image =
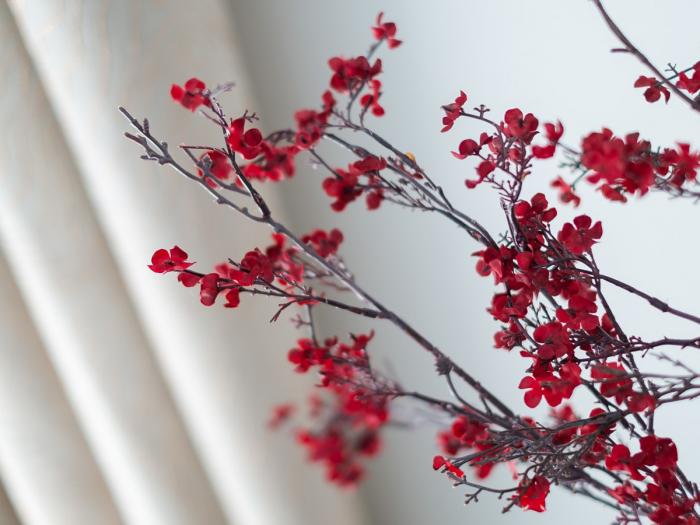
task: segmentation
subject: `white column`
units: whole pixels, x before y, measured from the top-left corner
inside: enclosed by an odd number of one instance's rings
[[[14,506],[24,522],[29,525],[69,525],[98,523],[108,525],[118,525],[121,521],[108,490],[79,428],[68,400],[41,343],[5,262],[0,257],[0,331],[2,338],[0,349],[0,469],[5,487]],[[1,524],[11,523],[9,502],[7,496],[3,496]]]
[[[224,523],[224,517],[194,451],[133,310],[61,133],[5,3],[0,4],[0,76],[8,80],[0,102],[0,121],[11,125],[0,144],[0,236],[11,268],[32,317],[68,395],[71,404],[121,513],[129,524],[161,524]],[[104,518],[73,523],[109,523],[109,509]],[[51,434],[32,437],[50,446]],[[71,457],[66,456],[64,468],[72,471]],[[58,435],[56,441],[70,440],[74,435]],[[21,349],[8,347],[5,352],[17,352]],[[8,398],[18,403],[23,398]],[[40,431],[44,422],[33,430]]]
[[[148,115],[153,130],[173,144],[220,140],[220,133],[206,122],[169,101],[169,85],[196,75],[212,84],[230,80],[238,82],[235,91],[224,99],[230,113],[254,108],[232,31],[230,13],[222,0],[152,2],[91,0],[27,2],[13,0],[9,2],[57,113],[121,271],[163,365],[170,384],[230,518],[244,525],[355,524],[363,522],[353,496],[326,486],[318,469],[302,466],[302,453],[287,437],[269,434],[264,424],[272,403],[289,398],[297,382],[284,359],[296,335],[288,325],[271,326],[267,323],[275,308],[266,301],[244,300],[244,307],[234,312],[200,307],[195,292],[183,289],[174,280],[151,274],[145,267],[154,249],[179,244],[205,267],[241,253],[256,244],[269,242],[268,233],[232,217],[192,185],[155,165],[141,161],[136,147],[120,136],[128,127],[116,110],[117,104],[126,106],[137,115]],[[111,312],[113,306],[99,303],[95,308]]]

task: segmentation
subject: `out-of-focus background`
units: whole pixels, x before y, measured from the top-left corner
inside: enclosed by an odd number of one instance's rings
[[[407,1],[273,0],[0,0],[0,343],[0,524],[94,524],[377,525],[440,523],[608,523],[613,516],[602,507],[555,489],[545,514],[499,513],[502,503],[489,498],[464,508],[461,493],[429,467],[435,450],[434,426],[388,431],[386,451],[371,467],[367,482],[355,493],[327,487],[318,468],[308,464],[289,438],[265,430],[270,408],[280,400],[303,397],[310,384],[292,372],[284,357],[297,335],[289,323],[267,324],[274,307],[264,301],[249,301],[239,310],[202,309],[193,293],[146,270],[153,250],[178,244],[205,266],[267,241],[267,232],[233,217],[186,181],[138,159],[138,151],[121,136],[127,126],[115,108],[123,104],[174,144],[216,141],[212,126],[169,101],[169,85],[196,75],[212,85],[233,79],[238,86],[223,99],[230,115],[247,108],[260,114],[265,131],[290,125],[295,108],[316,106],[329,77],[326,61],[331,55],[364,53],[370,41],[369,27],[380,10],[397,23],[404,46],[384,56],[384,116],[375,127],[428,168],[461,207],[495,229],[501,228],[497,197],[484,188],[467,191],[462,183],[472,170],[449,154],[462,139],[478,131],[459,123],[450,134],[440,135],[440,107],[464,88],[474,104],[485,103],[497,114],[517,105],[545,120],[562,119],[569,143],[605,124],[620,134],[635,130],[660,143],[698,142],[698,119],[679,103],[648,105],[631,83],[645,70],[629,56],[608,53],[617,44],[588,0]],[[344,255],[359,281],[418,327],[509,402],[520,403],[516,386],[525,366],[517,356],[492,349],[493,324],[485,310],[492,284],[473,273],[473,244],[459,232],[430,217],[389,208],[368,215],[360,204],[334,215],[319,187],[322,175],[302,159],[295,179],[263,190],[299,233],[321,224],[340,227],[346,234]],[[605,236],[596,251],[600,265],[682,308],[697,311],[698,207],[654,194],[622,208],[584,190],[582,210],[604,221]],[[631,38],[658,63],[692,64],[698,57],[697,23],[700,5],[696,0],[609,0],[609,10]],[[447,396],[428,359],[397,332],[377,325],[376,359],[405,385]],[[660,412],[658,433],[673,436],[692,477],[700,473],[698,410],[680,406]],[[612,290],[609,296],[632,333],[643,336],[688,335],[685,327]],[[319,320],[325,335],[363,329],[367,325],[328,313]],[[529,183],[528,194],[545,189],[559,171],[556,161],[542,162]]]

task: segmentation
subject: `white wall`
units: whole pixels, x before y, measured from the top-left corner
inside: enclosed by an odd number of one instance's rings
[[[316,105],[329,77],[326,59],[335,54],[353,55],[364,52],[369,43],[369,26],[381,8],[397,23],[404,46],[384,55],[385,116],[375,127],[402,149],[412,151],[462,208],[498,231],[502,224],[496,196],[486,188],[469,191],[462,185],[473,169],[449,155],[462,138],[477,135],[478,128],[460,122],[450,134],[440,135],[440,105],[450,101],[463,88],[474,103],[492,106],[495,116],[517,105],[545,120],[560,118],[567,128],[566,141],[576,143],[583,134],[607,125],[620,134],[639,129],[646,137],[667,143],[698,138],[698,118],[679,103],[648,105],[632,84],[639,74],[648,74],[632,57],[607,52],[617,44],[588,0],[411,1],[361,2],[310,0],[296,2],[232,0],[245,55],[268,130],[290,124],[294,108]],[[510,402],[520,403],[516,385],[527,365],[517,356],[491,349],[491,337],[497,326],[484,310],[492,292],[491,282],[474,274],[473,243],[457,230],[435,218],[387,208],[368,215],[358,203],[342,216],[331,213],[319,186],[323,174],[302,168],[297,178],[286,186],[290,210],[300,231],[321,224],[341,226],[347,235],[345,255],[360,282],[398,311]],[[461,494],[429,468],[434,448],[432,429],[392,433],[388,450],[375,465],[363,493],[376,524],[467,523],[605,523],[613,517],[600,505],[573,499],[559,490],[550,498],[546,515],[516,512],[501,517],[500,503],[486,498],[477,506],[461,507]],[[601,265],[612,275],[622,276],[682,308],[700,312],[696,294],[700,289],[696,263],[700,251],[695,227],[700,210],[691,204],[654,195],[624,207],[602,201],[600,196],[584,190],[581,210],[603,220],[606,235],[596,251]],[[700,3],[692,0],[628,0],[611,2],[610,11],[633,40],[662,66],[669,60],[686,66],[698,59],[697,21],[700,14]],[[379,326],[381,351],[406,386],[426,388],[448,395],[432,374],[432,362],[400,334]],[[609,295],[629,332],[648,337],[690,333],[679,323],[611,290]],[[674,436],[691,475],[700,472],[700,456],[693,445],[700,418],[696,409],[673,408],[660,418],[659,433]],[[531,180],[527,195],[543,189],[559,172],[556,161],[543,162]],[[361,325],[328,315],[324,329],[344,331]]]

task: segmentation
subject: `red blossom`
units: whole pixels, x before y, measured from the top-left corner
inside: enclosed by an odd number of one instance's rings
[[[200,156],[199,161],[209,165],[208,170],[210,176],[206,180],[207,185],[211,187],[216,187],[216,182],[211,177],[217,180],[223,181],[227,181],[230,177],[233,171],[233,169],[226,154],[217,150],[210,150],[205,152]],[[204,170],[198,167],[197,174],[200,178],[204,176]]]
[[[540,358],[547,360],[566,356],[573,354],[573,346],[568,335],[568,331],[562,323],[555,321],[539,325],[533,332],[533,337],[538,344],[537,353]]]
[[[303,242],[312,246],[320,256],[325,258],[337,253],[338,249],[344,238],[342,232],[335,228],[327,232],[319,229],[318,229],[302,237]]]
[[[170,251],[163,249],[158,250],[152,255],[151,263],[148,267],[155,273],[167,273],[171,271],[183,271],[195,264],[187,261],[188,256],[189,255],[176,245]]]
[[[688,76],[688,74],[682,71],[679,75],[679,79],[675,85],[680,89],[688,91],[690,94],[694,94],[698,91],[700,91],[700,60],[693,67],[692,76]]]
[[[660,438],[654,435],[650,435],[640,438],[640,446],[641,450],[639,460],[643,464],[649,466],[655,466],[661,469],[675,470],[678,459],[678,453],[675,443],[669,438]]]
[[[519,385],[519,389],[526,389],[527,391],[524,395],[524,400],[526,405],[531,408],[538,406],[543,396],[548,404],[553,407],[559,405],[563,399],[569,399],[577,386],[581,384],[580,376],[581,372],[580,367],[574,363],[568,363],[561,366],[559,372],[559,377],[550,372],[539,372],[532,376],[528,376],[522,379]]]
[[[231,269],[229,273],[230,278],[242,286],[250,286],[258,279],[271,283],[274,278],[272,266],[270,259],[258,249],[256,249],[246,253],[241,260],[239,269]]]
[[[371,66],[366,56],[359,56],[351,59],[346,59],[339,57],[334,57],[330,59],[328,63],[333,73],[330,83],[331,88],[341,93],[355,90],[368,82],[381,72],[382,68],[381,60],[377,59]]]
[[[372,91],[363,95],[360,99],[360,106],[370,108],[373,115],[378,117],[384,115],[385,111],[383,107],[379,103],[379,98],[381,94],[380,90],[381,88],[381,82],[377,79],[372,79],[369,84]]]
[[[521,110],[517,108],[507,110],[504,116],[504,122],[501,123],[501,128],[506,136],[515,138],[521,140],[528,145],[531,142],[537,132],[538,120],[532,113],[523,114]]]
[[[383,22],[384,13],[380,12],[377,17],[375,24],[376,25],[371,28],[375,39],[379,41],[386,40],[389,48],[392,49],[401,45],[402,41],[395,38],[397,29],[395,23],[391,22]]]
[[[466,180],[465,182],[466,186],[470,189],[474,188],[482,182],[496,169],[496,163],[490,160],[484,160],[477,166],[476,171],[479,179],[473,180]]]
[[[260,149],[262,156],[254,162],[248,164],[242,167],[243,173],[248,179],[255,180],[269,180],[275,182],[294,175],[295,171],[295,157],[300,150],[296,145],[280,147],[274,146],[266,142],[262,142]]]
[[[532,153],[534,157],[541,159],[551,158],[555,152],[560,139],[563,134],[564,130],[563,126],[560,121],[555,124],[553,123],[544,123],[545,132],[548,142],[548,144],[544,146],[532,146]]]
[[[700,169],[700,152],[691,152],[690,145],[686,143],[679,143],[677,150],[667,149],[661,154],[661,161],[665,167],[671,168],[671,174],[669,178],[670,183],[676,187],[680,187],[687,181],[695,181],[697,177],[698,169]]]
[[[256,128],[252,128],[246,131],[245,126],[248,118],[245,116],[236,119],[232,121],[228,129],[227,143],[233,151],[239,153],[247,160],[253,159],[261,153],[263,138],[260,130]]]
[[[240,304],[240,289],[236,287],[237,288],[232,288],[226,291],[225,296],[226,302],[223,307],[230,308],[237,308]]]
[[[218,273],[210,273],[203,276],[200,281],[200,302],[205,306],[213,306],[221,289],[219,286],[221,280]]]
[[[573,202],[574,207],[578,207],[581,201],[580,197],[575,193],[572,186],[565,182],[563,178],[560,176],[551,183],[551,187],[558,189],[559,193],[559,198],[562,203],[566,203]]]
[[[197,285],[200,281],[202,276],[198,274],[186,270],[182,271],[178,274],[178,281],[184,285],[182,286],[189,287],[193,287]]]
[[[447,472],[458,478],[464,478],[464,472],[460,468],[456,466],[450,461],[446,459],[442,456],[435,456],[433,459],[433,469],[438,470],[442,468]]]
[[[601,238],[603,232],[601,222],[599,221],[592,225],[592,221],[590,217],[586,215],[580,215],[575,218],[573,223],[566,223],[558,235],[558,239],[572,254],[581,255],[590,250],[595,243]]]
[[[335,198],[335,200],[331,205],[332,209],[339,212],[344,210],[347,204],[356,200],[364,191],[358,186],[361,176],[365,176],[371,179],[380,171],[387,167],[387,161],[383,158],[372,156],[368,156],[349,165],[347,170],[336,169],[333,177],[326,178],[323,182],[323,188],[327,195]],[[383,197],[380,193],[376,195],[372,198],[381,202]],[[370,209],[377,209],[372,207],[375,203],[378,207],[378,202],[373,201],[367,204]]]
[[[545,196],[541,193],[536,193],[529,202],[524,200],[516,202],[513,207],[513,212],[521,228],[522,233],[532,244],[535,249],[542,245],[543,241],[541,230],[544,224],[552,221],[557,215],[557,210],[550,206]]]
[[[619,444],[615,444],[612,448],[605,460],[605,466],[609,469],[615,471],[625,471],[635,480],[643,480],[644,476],[638,470],[641,465],[639,461],[631,455],[630,450],[625,445]]]
[[[193,77],[186,81],[183,87],[173,84],[170,91],[171,96],[174,101],[193,112],[202,105],[210,107],[211,103],[205,83],[198,79]]]
[[[460,93],[455,99],[453,103],[449,104],[444,107],[445,115],[442,119],[443,127],[440,132],[447,132],[452,128],[457,118],[461,115],[462,109],[468,98],[464,91],[460,91]]]
[[[344,210],[347,205],[357,199],[362,193],[362,189],[358,187],[358,176],[350,171],[337,170],[338,177],[332,177],[326,178],[323,182],[323,188],[327,195],[336,199],[330,206],[335,211],[339,212]]]
[[[613,397],[619,405],[632,391],[632,382],[627,371],[621,364],[612,362],[607,362],[592,367],[591,378],[600,382],[600,392],[605,397]]]
[[[333,109],[335,107],[336,101],[330,91],[326,90],[322,96],[323,104],[323,108],[321,112],[311,109],[305,109],[297,111],[294,116],[297,126],[297,130],[295,136],[295,145],[301,149],[307,149],[314,145],[321,137]]]
[[[480,150],[480,145],[475,141],[471,139],[465,139],[459,144],[458,148],[458,152],[452,151],[453,156],[461,160],[466,158],[469,156],[476,155]]]
[[[546,499],[550,490],[550,484],[548,480],[542,476],[538,475],[531,479],[523,478],[519,486],[516,496],[516,503],[525,510],[531,510],[537,512],[543,512],[546,508]]]
[[[665,101],[668,102],[670,95],[670,91],[659,81],[654,77],[648,77],[643,75],[638,77],[634,84],[634,88],[641,88],[645,87],[647,88],[644,92],[644,96],[647,101],[651,103],[658,101],[663,93]]]
[[[649,155],[650,145],[648,141],[640,141],[638,133],[630,133],[624,139],[614,136],[611,130],[606,127],[600,132],[595,132],[590,134],[583,139],[581,161],[583,165],[595,173],[586,177],[588,181],[595,184],[603,182],[602,190],[607,199],[625,201],[622,192],[646,194],[654,182],[654,166]]]
[[[613,498],[621,504],[625,504],[631,502],[635,502],[639,500],[642,494],[638,489],[628,482],[626,482],[618,486],[613,489],[609,489],[608,492]]]

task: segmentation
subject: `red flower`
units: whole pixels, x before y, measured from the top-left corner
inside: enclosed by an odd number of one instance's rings
[[[466,102],[468,97],[462,90],[459,95],[451,104],[447,105],[444,109],[446,113],[442,120],[443,126],[441,132],[449,131],[453,126],[456,119],[460,116],[463,106]]]
[[[613,489],[609,489],[608,492],[613,498],[621,504],[627,504],[631,502],[635,502],[639,500],[642,494],[638,489],[628,482],[626,482],[618,486]]]
[[[536,512],[543,512],[546,508],[546,499],[550,490],[550,484],[548,480],[541,475],[537,475],[530,480],[524,478],[520,484],[516,495],[517,503],[520,507],[526,510],[532,510]]]
[[[507,110],[504,116],[504,122],[501,123],[501,130],[509,137],[513,137],[521,140],[527,144],[529,144],[537,132],[538,120],[532,113],[523,114],[521,110],[517,108]]]
[[[539,345],[537,351],[538,356],[542,359],[548,360],[573,354],[573,347],[569,338],[568,331],[560,322],[553,321],[539,326],[533,331],[533,337]]]
[[[176,245],[169,252],[164,249],[157,250],[153,255],[151,261],[152,264],[148,266],[154,273],[166,273],[172,271],[183,271],[195,264],[187,261],[188,254]]]
[[[216,183],[211,177],[224,181],[228,180],[233,170],[227,155],[217,150],[209,150],[200,156],[199,161],[205,163],[209,163],[208,171],[210,176],[204,181],[211,187],[216,187]],[[197,174],[200,178],[204,176],[204,170],[197,168]]]
[[[381,72],[382,66],[381,60],[377,59],[372,66],[364,55],[349,59],[344,59],[340,57],[334,57],[329,60],[329,66],[333,72],[330,83],[330,87],[335,90],[342,93],[355,90],[373,78]]]
[[[375,39],[379,41],[386,39],[389,48],[392,49],[401,45],[402,41],[395,38],[396,31],[397,29],[395,23],[391,22],[384,22],[382,21],[384,13],[380,12],[377,17],[374,27],[371,28]]]
[[[295,145],[302,149],[307,149],[317,142],[320,138],[327,124],[329,118],[336,102],[330,91],[326,90],[322,96],[323,104],[323,110],[319,112],[311,109],[304,109],[296,112],[294,116],[297,124],[297,131],[295,135]]]
[[[254,158],[260,154],[263,142],[263,138],[259,129],[253,127],[245,132],[245,126],[247,118],[244,116],[232,121],[228,130],[227,142],[233,151],[240,153],[245,159],[249,160]]]
[[[458,152],[452,151],[453,156],[458,159],[462,160],[472,155],[476,155],[480,152],[481,147],[477,142],[472,139],[465,139],[459,144],[458,148]]]
[[[230,308],[235,308],[239,306],[240,302],[240,291],[238,287],[232,288],[227,291],[225,295],[226,301],[223,307]]]
[[[220,276],[216,273],[211,273],[202,277],[200,281],[200,302],[206,306],[212,306],[215,302],[220,290],[219,286]]]
[[[328,232],[318,229],[302,237],[302,242],[309,244],[313,247],[320,256],[325,258],[337,253],[339,247],[343,240],[343,235],[341,231],[334,228]]]
[[[600,392],[605,397],[614,397],[619,405],[632,391],[632,381],[624,367],[620,364],[612,362],[607,362],[600,365],[596,365],[592,367],[591,374],[592,379],[600,382]]]
[[[258,278],[268,283],[272,283],[274,276],[270,259],[258,249],[257,249],[252,251],[247,252],[240,262],[240,269],[231,269],[229,273],[232,280],[242,286],[249,286],[254,284]]]
[[[572,254],[581,255],[591,249],[593,245],[601,238],[603,232],[600,220],[593,225],[590,217],[586,215],[580,215],[575,218],[573,224],[566,223],[558,235],[558,239]]]
[[[526,336],[518,325],[517,323],[511,322],[506,329],[500,330],[494,334],[494,344],[495,348],[501,348],[509,350],[521,344],[525,340]]]
[[[574,207],[578,207],[581,201],[580,197],[574,193],[572,186],[565,182],[563,178],[560,176],[551,183],[551,187],[559,189],[559,198],[561,202],[566,203],[572,202],[574,205]]]
[[[688,91],[689,93],[693,94],[700,90],[700,61],[693,66],[693,73],[691,78],[685,72],[679,74],[679,79],[675,85],[679,88]]]
[[[644,96],[647,101],[651,103],[658,101],[663,93],[666,102],[668,102],[670,95],[670,91],[660,82],[654,77],[639,76],[633,87],[638,88],[644,87],[648,88],[644,92]]]
[[[372,90],[372,93],[368,93],[363,95],[360,100],[360,105],[363,107],[369,107],[374,115],[378,117],[384,115],[385,111],[378,101],[381,94],[380,90],[381,88],[381,82],[377,79],[370,80],[370,86]]]
[[[519,223],[524,225],[530,223],[540,223],[551,222],[557,215],[557,210],[554,208],[548,208],[548,202],[544,194],[538,193],[532,197],[530,202],[523,200],[516,203],[513,208],[514,213]]]
[[[698,169],[700,169],[700,153],[690,151],[690,145],[686,143],[679,143],[677,150],[666,149],[661,156],[661,161],[666,165],[672,168],[671,176],[669,180],[675,187],[680,187],[688,180],[696,180]]]
[[[629,449],[624,445],[618,444],[613,446],[609,454],[605,460],[605,464],[608,469],[615,471],[626,471],[635,480],[643,480],[644,476],[640,473],[638,469],[641,465],[636,459],[631,456]]]
[[[184,85],[184,87],[174,84],[171,87],[170,93],[173,100],[191,111],[195,111],[199,106],[204,105],[210,108],[211,104],[205,83],[196,78],[190,78]]]
[[[541,372],[537,373],[533,376],[527,376],[520,381],[519,389],[528,389],[524,396],[524,400],[526,405],[531,408],[538,406],[543,396],[548,404],[553,407],[557,406],[561,403],[563,399],[569,399],[572,395],[575,388],[581,384],[580,376],[581,372],[580,367],[574,363],[568,363],[561,366],[559,372],[560,377],[558,379],[552,372]]]
[[[295,165],[294,160],[299,148],[295,145],[283,147],[276,147],[263,141],[260,148],[263,156],[255,161],[242,167],[244,175],[249,179],[268,180],[275,182],[282,180],[285,176],[290,177],[294,175],[295,171]]]
[[[549,142],[546,146],[532,146],[532,155],[537,158],[544,159],[552,157],[555,153],[556,147],[564,131],[562,123],[560,122],[555,123],[545,123],[544,126],[546,135]]]
[[[326,194],[337,199],[330,205],[334,211],[343,211],[347,205],[357,199],[363,193],[362,188],[358,187],[359,179],[360,175],[369,177],[371,182],[373,177],[380,171],[387,167],[387,161],[383,158],[370,155],[349,165],[347,170],[335,169],[335,176],[326,178],[323,182],[323,188]],[[368,202],[368,208],[373,209],[372,204],[378,205],[383,197],[381,193],[372,197],[373,201]]]
[[[569,330],[582,329],[590,333],[594,331],[600,324],[598,317],[594,315],[597,310],[597,306],[595,301],[581,295],[574,295],[569,300],[568,309],[558,308],[556,314],[557,319],[566,325]]]
[[[633,412],[643,412],[647,410],[654,410],[656,406],[656,402],[653,395],[639,392],[631,392],[624,401],[632,413]]]
[[[377,189],[367,193],[366,198],[367,210],[374,210],[380,207],[381,203],[384,199],[384,195],[382,189]]]
[[[562,124],[559,120],[555,123],[544,123],[545,133],[547,138],[550,143],[557,144],[564,133],[564,129]]]
[[[481,257],[476,266],[477,273],[482,276],[494,275],[494,282],[497,283],[503,282],[504,278],[511,276],[514,269],[513,260],[516,253],[514,249],[503,246],[497,248],[493,247],[489,247],[484,250],[476,252],[472,254]]]
[[[473,189],[485,179],[496,169],[496,165],[493,161],[489,160],[484,160],[477,166],[476,171],[479,179],[473,180],[466,180],[465,184],[469,189]]]
[[[640,438],[640,460],[644,465],[651,466],[655,466],[661,469],[675,470],[678,459],[678,453],[675,443],[669,438],[661,438],[651,435]]]
[[[601,189],[606,197],[612,200],[625,201],[621,194],[622,190],[632,193],[639,191],[640,195],[644,195],[654,183],[654,166],[649,156],[650,146],[649,141],[640,141],[638,132],[629,134],[624,139],[614,136],[611,130],[604,128],[601,132],[591,133],[582,141],[582,150],[581,161],[584,166],[595,172],[586,179],[592,183],[603,182],[605,186]]]
[[[465,416],[459,416],[452,424],[451,429],[452,435],[459,440],[462,446],[473,447],[480,441],[482,441],[488,438],[488,427],[484,424],[478,421],[469,418]]]
[[[325,347],[317,347],[311,339],[299,339],[296,347],[289,351],[288,355],[288,359],[292,364],[296,365],[295,371],[302,373],[308,371],[311,367],[323,364],[329,356],[329,349]]]
[[[201,279],[201,275],[195,274],[188,271],[181,271],[178,275],[178,281],[186,287],[192,287],[198,284]]]
[[[357,187],[358,182],[358,178],[355,174],[338,169],[339,177],[328,177],[323,182],[323,188],[327,195],[336,199],[330,206],[335,211],[339,212],[344,210],[347,205],[358,198],[362,193],[362,189]]]
[[[464,478],[464,472],[459,468],[454,465],[448,460],[443,457],[438,455],[433,458],[433,469],[436,470],[443,468],[448,472],[455,476],[459,478]]]

